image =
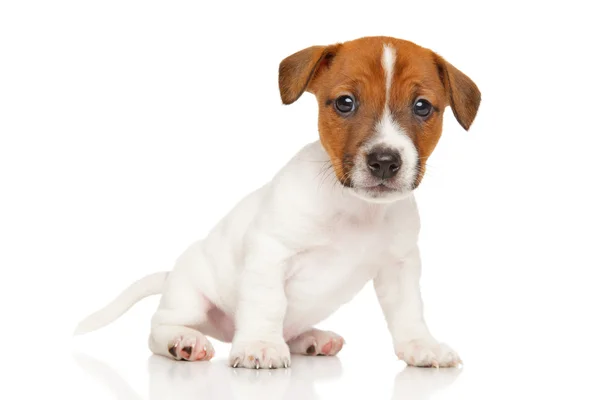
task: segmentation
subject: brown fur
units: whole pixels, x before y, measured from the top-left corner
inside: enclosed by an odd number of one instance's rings
[[[443,112],[449,104],[457,120],[465,130],[469,129],[476,115],[480,102],[480,92],[473,81],[434,52],[408,41],[387,37],[366,37],[332,46],[314,46],[293,54],[282,61],[280,65],[279,85],[282,101],[288,105],[297,100],[305,90],[312,93],[317,97],[319,108],[319,129],[320,139],[331,160],[338,179],[344,184],[348,184],[347,177],[352,167],[352,161],[360,146],[375,133],[375,126],[381,118],[385,103],[385,73],[381,61],[384,43],[396,49],[396,61],[388,105],[394,120],[408,133],[419,153],[421,167],[414,186],[418,186],[425,170],[425,164],[439,140],[442,130]],[[354,96],[358,105],[356,112],[346,117],[339,116],[332,103],[337,97],[349,93]],[[434,112],[424,121],[413,114],[413,103],[420,97],[427,99],[434,107]]]

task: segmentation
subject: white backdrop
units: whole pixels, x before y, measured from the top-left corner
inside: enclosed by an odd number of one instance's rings
[[[591,2],[459,1],[268,2],[49,1],[8,1],[0,2],[0,232],[2,371],[1,398],[70,397],[92,399],[341,399],[354,397],[375,399],[592,398],[600,393],[596,380],[600,354],[598,316],[600,196],[598,192],[600,164],[598,21]],[[216,343],[217,358],[210,363],[177,363],[151,356],[146,345],[150,318],[159,298],[145,299],[107,329],[74,339],[70,336],[77,321],[107,302],[133,281],[148,273],[168,269],[186,245],[203,236],[243,195],[265,182],[304,144],[317,138],[315,100],[309,93],[292,106],[281,106],[277,85],[277,67],[282,58],[302,48],[373,35],[388,35],[410,40],[439,53],[477,82],[484,96],[479,114],[469,132],[464,132],[447,109],[443,137],[429,163],[431,167],[417,193],[422,219],[423,292],[427,320],[435,336],[455,347],[466,364],[462,370],[417,370],[397,361],[371,285],[321,325],[344,335],[347,345],[337,358],[295,359],[292,371],[234,371],[224,366],[230,345]]]

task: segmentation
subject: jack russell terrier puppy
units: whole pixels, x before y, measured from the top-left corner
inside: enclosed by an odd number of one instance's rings
[[[146,295],[162,294],[160,304],[152,319],[149,347],[153,353],[177,360],[198,361],[211,359],[215,353],[207,335],[232,345],[229,360],[231,367],[260,368],[289,368],[290,354],[336,355],[345,343],[341,335],[313,328],[356,294],[372,279],[397,355],[409,365],[424,367],[453,367],[462,363],[456,352],[433,337],[424,321],[419,284],[421,266],[418,245],[420,221],[413,193],[424,177],[426,162],[441,136],[443,112],[448,104],[462,127],[468,131],[480,105],[480,91],[472,80],[436,53],[413,43],[389,37],[367,37],[328,46],[311,46],[284,59],[279,65],[279,88],[283,104],[292,104],[306,91],[314,94],[319,104],[318,124],[320,140],[305,146],[265,185],[245,197],[203,239],[192,244],[176,261],[172,271],[152,274],[132,284],[111,303],[81,322],[75,332],[79,334],[95,330],[113,321]]]

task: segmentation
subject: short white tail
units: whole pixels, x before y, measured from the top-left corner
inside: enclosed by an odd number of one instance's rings
[[[153,295],[162,293],[164,284],[169,272],[159,272],[147,276],[133,283],[108,305],[92,314],[79,323],[74,333],[76,335],[84,334],[96,330],[105,326],[117,319],[133,306],[136,303],[146,297]]]

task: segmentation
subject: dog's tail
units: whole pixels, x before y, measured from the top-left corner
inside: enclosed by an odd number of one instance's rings
[[[111,302],[103,308],[92,314],[79,323],[74,332],[75,335],[81,335],[96,330],[105,326],[117,319],[132,307],[136,303],[146,297],[153,295],[162,293],[164,284],[169,272],[159,272],[147,276],[133,283]]]

